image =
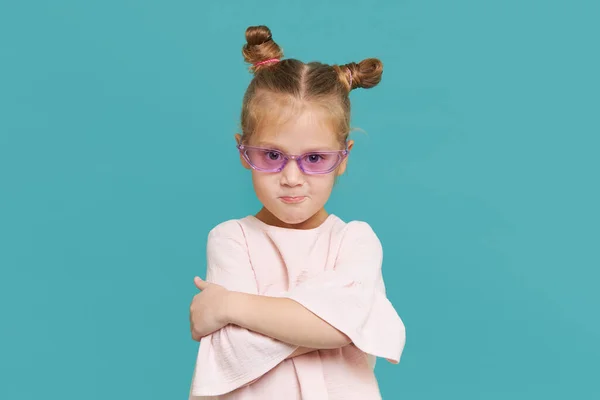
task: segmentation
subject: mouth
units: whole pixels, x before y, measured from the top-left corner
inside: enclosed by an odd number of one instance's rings
[[[306,198],[306,196],[283,196],[278,198],[283,202],[287,204],[295,204],[303,202]]]

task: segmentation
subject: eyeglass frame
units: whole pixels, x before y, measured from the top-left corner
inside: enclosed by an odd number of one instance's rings
[[[287,165],[290,160],[295,160],[299,169],[305,174],[310,175],[319,175],[331,173],[333,171],[339,166],[350,153],[349,149],[330,151],[311,151],[298,155],[294,155],[288,154],[280,150],[269,148],[253,146],[247,146],[239,143],[236,147],[242,156],[250,166],[253,169],[261,172],[278,173],[282,171]],[[244,150],[246,149],[250,149],[270,151],[276,152],[282,155],[284,159],[282,166],[277,169],[262,169],[257,167],[252,163]],[[311,154],[338,154],[339,156],[338,160],[333,167],[328,170],[321,172],[306,172],[302,166],[302,162],[298,162],[297,160]]]

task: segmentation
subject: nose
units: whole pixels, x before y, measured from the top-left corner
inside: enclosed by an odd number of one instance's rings
[[[304,183],[304,174],[300,169],[296,161],[291,158],[281,172],[281,177],[280,181],[282,185],[291,187],[300,186]]]

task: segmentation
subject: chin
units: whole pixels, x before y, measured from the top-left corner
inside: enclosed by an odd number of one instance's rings
[[[272,213],[275,217],[285,224],[294,225],[300,224],[306,221],[314,214],[307,211],[302,211],[298,210],[290,212],[289,210],[277,210],[276,212]]]
[[[283,215],[276,215],[277,218],[281,221],[287,224],[291,225],[295,225],[300,224],[304,222],[310,218],[310,217],[311,216],[282,214]]]

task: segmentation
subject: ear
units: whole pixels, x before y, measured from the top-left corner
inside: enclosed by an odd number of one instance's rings
[[[240,152],[239,158],[240,156],[240,161],[243,167],[247,169],[251,169],[250,165],[247,162]],[[240,144],[241,142],[242,136],[238,133],[234,135],[235,141],[236,139],[236,144]]]
[[[338,168],[337,171],[336,175],[338,176],[342,175],[345,171],[346,169],[349,156],[349,154],[348,154]],[[354,141],[350,139],[347,143],[347,148],[348,152],[350,152],[353,147],[354,143]]]

